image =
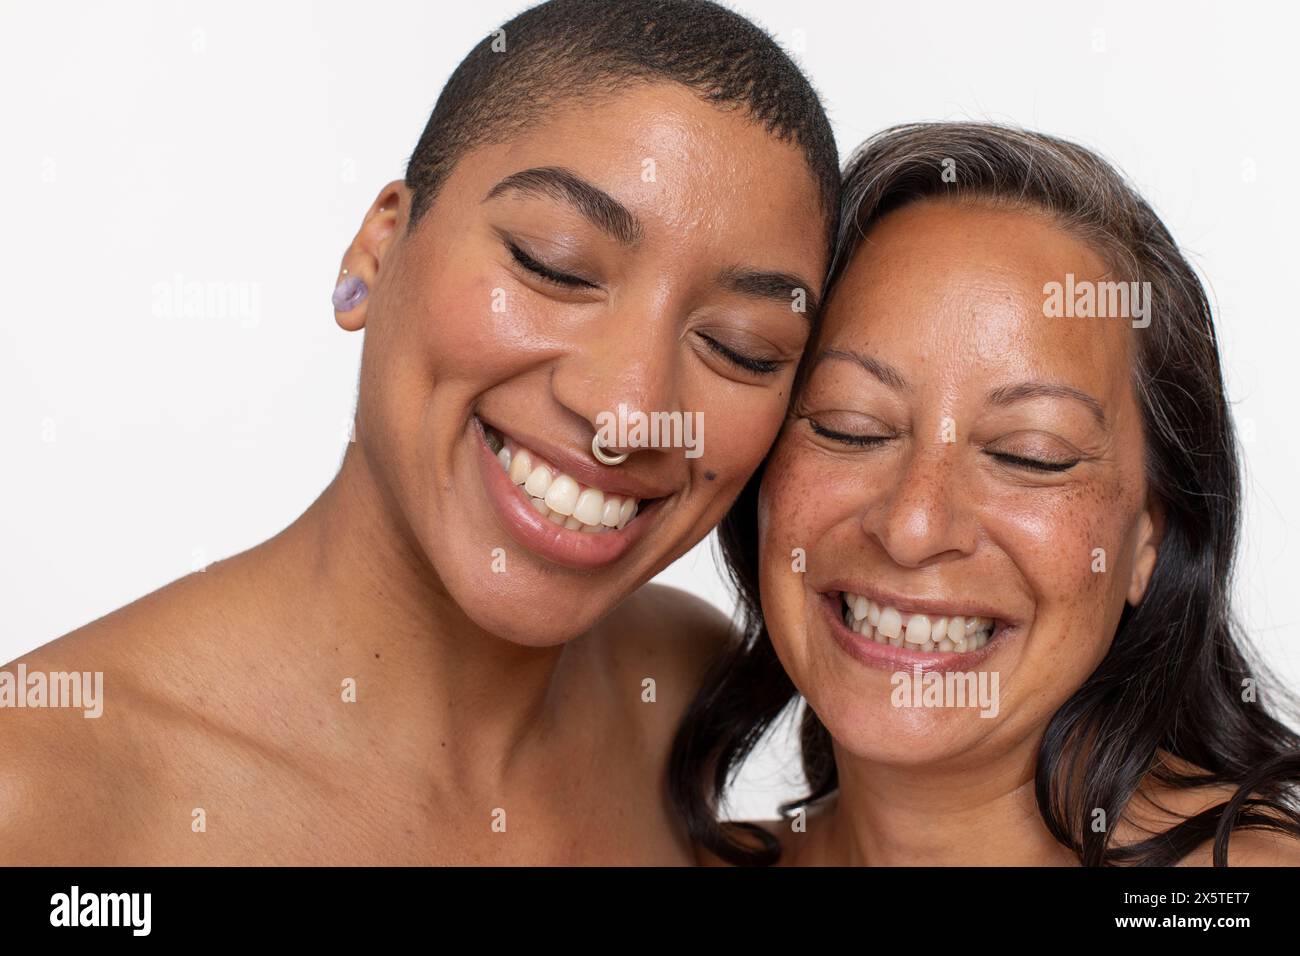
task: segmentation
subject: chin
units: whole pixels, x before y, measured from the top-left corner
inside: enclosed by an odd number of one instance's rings
[[[981,717],[979,709],[946,707],[894,707],[890,700],[891,686],[887,683],[866,687],[843,687],[831,695],[809,696],[809,702],[833,739],[837,750],[863,761],[903,767],[919,767],[959,759],[988,734],[999,722],[997,717]]]
[[[491,550],[471,555],[448,553],[451,559],[445,573],[434,564],[448,596],[476,626],[495,636],[518,645],[541,648],[562,644],[587,631],[599,620],[602,602],[589,588],[575,590],[571,583],[550,579],[538,568],[521,566],[526,559],[504,543],[506,572],[493,572]]]

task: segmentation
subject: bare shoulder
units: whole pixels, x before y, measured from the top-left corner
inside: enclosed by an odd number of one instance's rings
[[[640,746],[656,766],[666,759],[685,712],[698,692],[708,668],[723,652],[734,637],[730,620],[708,602],[675,588],[650,583],[634,593],[605,618],[590,635],[601,660],[600,668],[612,683],[612,692],[640,736]]]
[[[1239,867],[1300,867],[1300,840],[1292,836],[1270,831],[1241,829],[1233,832],[1229,838],[1228,851],[1228,865]],[[1180,864],[1186,866],[1213,866],[1213,844],[1207,844],[1187,856]]]
[[[139,759],[143,739],[137,736],[129,685],[132,672],[122,652],[122,637],[113,623],[100,621],[68,634],[4,666],[0,673],[0,792],[0,864],[41,864],[49,862],[113,862],[111,847],[131,821],[123,813],[124,798],[146,773],[147,763]]]
[[[196,606],[198,582],[182,579],[37,649],[0,669],[0,865],[51,864],[110,865],[133,861],[129,851],[139,834],[156,828],[160,815],[178,814],[177,829],[188,828],[188,813],[177,791],[178,751],[198,760],[206,737],[206,718],[187,706],[215,665],[194,650],[206,642],[175,637],[201,634],[207,626]]]
[[[1137,842],[1155,833],[1162,832],[1204,811],[1226,803],[1237,793],[1233,785],[1216,784],[1185,788],[1172,787],[1151,777],[1130,802],[1116,836],[1120,843]],[[1236,829],[1229,836],[1227,854],[1229,866],[1300,866],[1300,838],[1273,830],[1253,829]],[[1213,844],[1210,840],[1178,861],[1181,866],[1213,866]],[[1166,756],[1164,760],[1185,772],[1196,771],[1191,764]]]
[[[628,598],[611,616],[625,636],[648,652],[670,653],[674,656],[706,663],[736,635],[732,621],[716,607],[704,599],[677,588],[652,583],[644,586]]]

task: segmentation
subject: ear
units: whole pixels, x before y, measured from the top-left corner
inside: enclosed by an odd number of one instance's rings
[[[1153,495],[1148,497],[1147,505],[1140,516],[1135,548],[1135,558],[1127,595],[1127,602],[1134,606],[1138,605],[1146,593],[1156,562],[1165,527],[1165,514],[1163,504]]]
[[[367,212],[357,233],[344,255],[336,281],[336,288],[347,279],[359,279],[367,291],[353,307],[343,310],[336,305],[334,318],[340,327],[347,331],[356,331],[364,328],[369,301],[368,291],[375,288],[380,276],[383,261],[400,228],[404,227],[410,207],[410,191],[400,179],[386,185]]]

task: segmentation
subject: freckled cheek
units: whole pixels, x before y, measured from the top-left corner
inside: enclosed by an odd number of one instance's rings
[[[786,667],[796,679],[803,675],[798,661],[790,658],[791,644],[800,645],[800,593],[804,575],[794,572],[792,551],[803,547],[805,556],[810,535],[808,507],[798,492],[798,476],[774,460],[769,466],[759,493],[758,514],[760,595],[764,614],[775,649]]]
[[[759,528],[765,557],[789,564],[791,548],[802,548],[813,561],[819,543],[830,528],[857,512],[865,492],[857,481],[829,470],[824,458],[793,447],[794,442],[781,441],[765,472],[759,503]]]
[[[1034,634],[1060,642],[1074,653],[1096,659],[1108,645],[1118,604],[1122,603],[1126,582],[1119,580],[1126,574],[1124,517],[1114,501],[1081,491],[1063,495],[1051,506],[1002,507],[988,525],[996,546],[1009,555],[1035,600]]]

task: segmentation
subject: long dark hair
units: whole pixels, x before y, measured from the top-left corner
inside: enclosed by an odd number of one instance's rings
[[[893,209],[925,197],[984,202],[1040,212],[1102,252],[1127,279],[1151,283],[1150,326],[1139,331],[1134,383],[1142,415],[1150,490],[1164,504],[1165,530],[1152,578],[1141,604],[1125,608],[1107,656],[1049,722],[1037,755],[1035,793],[1040,813],[1051,834],[1086,864],[1172,865],[1212,838],[1214,864],[1223,867],[1232,830],[1258,827],[1300,836],[1300,736],[1270,712],[1295,714],[1294,699],[1260,667],[1230,613],[1229,599],[1240,520],[1241,482],[1237,443],[1225,393],[1211,309],[1199,280],[1155,212],[1106,161],[1077,145],[1038,133],[990,124],[936,123],[899,126],[873,136],[856,151],[846,166],[838,243],[830,278],[832,288],[874,223]],[[720,822],[716,811],[731,780],[762,735],[799,695],[774,653],[759,606],[757,504],[760,469],[720,526],[722,553],[740,604],[742,636],[713,666],[677,733],[671,758],[670,795],[695,842],[732,864],[771,864],[781,855],[777,839],[756,825]],[[1111,845],[1111,827],[1097,833],[1083,821],[1097,807],[1115,821],[1148,775],[1171,788],[1231,784],[1236,794],[1167,830],[1126,846]],[[780,808],[783,815],[825,798],[839,787],[830,734],[806,704],[799,724],[802,761],[810,792]],[[1190,774],[1155,758],[1160,750],[1200,769]]]

